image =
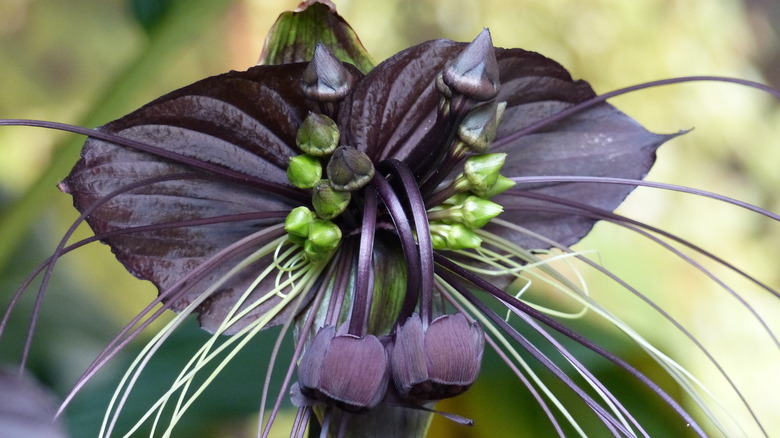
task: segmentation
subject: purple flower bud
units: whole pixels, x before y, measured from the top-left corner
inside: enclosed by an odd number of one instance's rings
[[[442,92],[442,85],[449,87],[450,92],[457,93],[479,101],[486,101],[496,97],[499,90],[499,71],[495,51],[489,31],[485,28],[457,57],[446,66],[443,72],[441,82],[436,85]]]
[[[324,44],[318,44],[315,49],[313,59],[310,61],[303,74],[302,81],[303,93],[307,98],[321,102],[336,102],[341,100],[351,92],[355,79],[352,75]]]
[[[389,379],[389,359],[384,347],[377,337],[370,335],[362,337],[347,334],[336,336],[334,327],[327,327],[320,330],[303,356],[298,367],[300,393],[309,399],[335,405],[348,412],[362,412],[377,406],[384,398]]]
[[[436,319],[425,330],[418,314],[414,314],[398,329],[391,357],[394,382],[400,396],[418,402],[423,402],[451,397],[466,391],[476,379],[479,373],[484,346],[484,333],[479,323],[469,323],[463,314],[444,315]]]

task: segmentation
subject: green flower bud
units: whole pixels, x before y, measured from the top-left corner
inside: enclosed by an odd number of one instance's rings
[[[335,150],[328,163],[327,168],[327,174],[331,186],[334,190],[346,192],[357,190],[365,186],[373,177],[375,172],[373,164],[370,158],[364,153],[353,147],[347,146],[340,146]]]
[[[304,253],[312,260],[321,260],[326,258],[339,246],[342,235],[340,228],[331,221],[317,219],[310,224],[308,239],[304,242]]]
[[[432,248],[436,250],[445,250],[449,249],[447,246],[447,242],[445,238],[441,235],[432,233],[431,238]]]
[[[448,206],[460,205],[464,203],[469,196],[472,196],[468,193],[458,193],[448,198],[444,201],[443,201],[442,205],[450,205]]]
[[[340,134],[336,123],[331,119],[324,115],[310,112],[297,132],[296,141],[297,146],[305,153],[314,156],[319,157],[333,153],[338,145]]]
[[[327,179],[322,179],[312,188],[312,204],[318,216],[323,219],[331,219],[336,217],[342,213],[347,207],[351,199],[351,192],[342,192],[334,190]]]
[[[321,164],[317,158],[306,154],[291,157],[287,170],[287,176],[290,183],[299,188],[312,188],[322,177],[322,168]]]
[[[498,204],[476,196],[470,196],[460,209],[462,216],[462,223],[471,229],[475,229],[483,227],[495,217],[503,212],[503,207]]]
[[[487,151],[495,136],[497,128],[506,106],[506,102],[497,103],[495,100],[489,103],[479,106],[468,113],[458,128],[458,136],[460,140],[474,152],[481,153]]]
[[[437,224],[430,224],[433,248],[439,250],[454,250],[476,248],[480,246],[482,241],[472,230],[468,229],[465,225],[457,223],[453,224]]]
[[[288,234],[287,238],[289,242],[291,242],[302,247],[304,247],[306,243],[307,239],[304,237]]]
[[[446,208],[436,209],[430,210],[428,216],[429,220],[439,220],[448,223],[460,223],[471,229],[477,229],[482,227],[503,211],[503,207],[500,205],[485,199],[471,195],[462,196],[457,195],[450,198],[444,202],[453,202],[453,198],[457,198],[461,201],[456,204],[452,204]]]
[[[505,161],[506,157],[506,153],[494,153],[490,154],[477,155],[470,157],[466,160],[463,173],[467,179],[471,190],[475,192],[484,192],[493,186],[496,182],[499,176],[499,172]]]
[[[516,185],[516,183],[510,179],[500,175],[494,184],[485,191],[480,191],[474,190],[474,194],[482,198],[489,199],[495,196]]]
[[[340,242],[342,235],[340,228],[334,223],[330,221],[318,219],[314,221],[310,224],[308,236],[308,242],[314,247],[322,251],[330,251],[336,249]]]
[[[317,219],[316,214],[304,206],[300,206],[293,209],[286,218],[284,228],[291,235],[305,238],[308,237],[310,224]]]

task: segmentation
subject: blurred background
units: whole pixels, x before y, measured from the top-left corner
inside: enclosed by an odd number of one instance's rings
[[[491,30],[495,45],[537,51],[560,62],[577,78],[585,79],[600,93],[650,80],[699,74],[741,77],[780,87],[780,4],[772,0],[610,0],[356,1],[335,1],[342,16],[351,24],[377,62],[406,47],[437,37],[469,42],[484,26]],[[167,92],[210,75],[255,65],[267,31],[280,12],[296,7],[297,1],[234,0],[151,1],[97,0],[0,0],[0,118],[28,118],[58,121],[94,127],[114,119]],[[780,114],[776,101],[755,90],[722,83],[695,83],[641,91],[610,101],[656,133],[696,128],[659,149],[658,162],[647,179],[705,189],[745,201],[780,212]],[[780,435],[780,378],[780,351],[747,310],[710,280],[661,248],[614,226],[601,224],[575,248],[596,250],[596,259],[647,295],[688,328],[720,362],[763,423],[769,435]],[[116,332],[157,295],[153,287],[128,275],[103,245],[93,245],[64,258],[58,266],[44,303],[28,366],[56,395],[63,396]],[[0,132],[0,309],[4,309],[24,277],[50,254],[77,215],[69,198],[54,187],[76,161],[83,138],[41,129],[1,127]],[[714,201],[641,187],[630,196],[619,212],[683,236],[779,289],[780,225],[758,215]],[[441,404],[438,408],[476,419],[477,428],[464,428],[436,418],[431,436],[466,437],[552,436],[552,430],[523,387],[493,356],[487,358],[481,380],[465,395]],[[252,437],[269,348],[276,332],[258,338],[211,388],[181,425],[180,437]],[[747,428],[733,436],[758,436],[744,408],[714,367],[675,329],[628,292],[583,269],[593,295],[701,379],[726,409]],[[112,388],[142,342],[122,353],[84,389],[64,417],[72,436],[95,436]],[[179,332],[152,365],[124,417],[139,415],[206,337],[192,323]],[[689,432],[621,374],[594,361],[596,374],[625,388],[627,402],[658,427],[654,436],[688,436]],[[712,263],[702,262],[742,295],[774,330],[780,333],[780,300]],[[0,344],[0,364],[18,363],[33,302],[32,293],[21,301]],[[660,381],[664,380],[643,354],[601,323],[585,320],[581,328]],[[291,421],[292,411],[286,411],[282,421]],[[84,228],[77,237],[90,235]]]

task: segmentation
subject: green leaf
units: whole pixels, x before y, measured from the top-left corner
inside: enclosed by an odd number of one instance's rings
[[[375,63],[364,47],[351,27],[336,13],[334,5],[315,1],[304,4],[301,10],[284,12],[279,17],[266,38],[265,45],[260,60],[260,64],[273,65],[308,61],[312,59],[317,43],[324,43],[339,60],[352,64],[365,74],[374,68]]]

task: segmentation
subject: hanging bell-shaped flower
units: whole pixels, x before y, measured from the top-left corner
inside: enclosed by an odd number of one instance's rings
[[[299,363],[298,371],[300,394],[312,401],[332,404],[348,412],[361,412],[374,408],[384,399],[389,380],[389,359],[385,348],[376,336],[368,335],[362,337],[346,334],[337,336],[333,326],[320,330]]]
[[[420,403],[451,397],[459,394],[468,389],[478,376],[484,349],[484,332],[477,322],[470,323],[463,314],[444,315],[433,320],[426,329],[418,315],[414,314],[398,329],[391,355],[393,378],[397,391],[401,397]]]

